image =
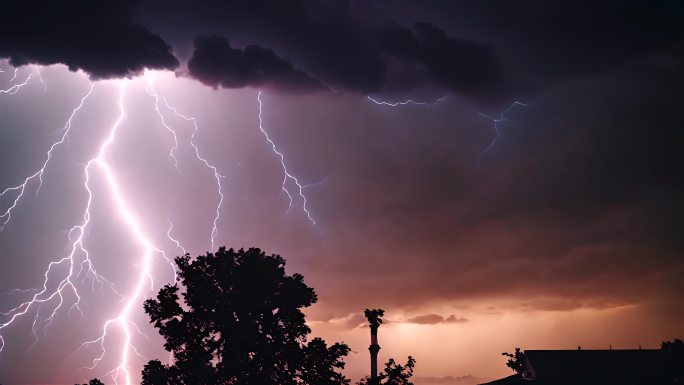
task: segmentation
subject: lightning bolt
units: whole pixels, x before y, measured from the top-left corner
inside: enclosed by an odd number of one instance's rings
[[[14,69],[14,72],[12,77],[9,81],[9,83],[12,83],[16,78],[18,74],[19,69],[18,67]]]
[[[480,163],[482,158],[490,151],[494,148],[499,138],[506,135],[501,131],[499,124],[512,121],[510,119],[506,118],[506,114],[512,109],[518,107],[528,107],[530,104],[515,101],[500,113],[498,118],[494,118],[487,115],[483,113],[479,113],[479,115],[487,119],[491,120],[494,124],[494,128],[495,134],[489,145],[481,151],[478,157],[478,164]]]
[[[32,309],[36,309],[32,327],[34,335],[37,341],[39,328],[45,334],[58,313],[65,306],[65,295],[70,292],[75,298],[69,309],[69,313],[75,310],[83,314],[80,307],[82,296],[79,289],[90,276],[92,292],[98,284],[100,292],[105,285],[125,302],[116,317],[108,320],[104,323],[101,335],[96,339],[84,342],[77,350],[78,351],[92,344],[99,344],[101,351],[100,355],[94,359],[90,368],[94,368],[104,357],[107,352],[106,341],[110,329],[118,326],[124,336],[120,344],[121,355],[117,367],[108,372],[118,384],[118,377],[123,377],[126,385],[132,383],[129,360],[132,354],[139,354],[132,342],[133,332],[145,336],[130,318],[131,312],[141,301],[143,293],[155,287],[150,268],[154,253],[160,253],[171,266],[175,277],[175,267],[163,251],[156,247],[145,234],[138,220],[127,204],[112,170],[106,159],[107,152],[114,142],[117,133],[126,116],[124,108],[124,81],[120,81],[118,102],[119,114],[106,139],[101,143],[97,156],[86,163],[84,169],[84,188],[88,195],[81,222],[68,231],[68,238],[70,242],[69,253],[65,256],[49,263],[43,275],[43,283],[41,289],[14,290],[11,292],[33,293],[30,298],[6,312],[0,314],[8,318],[0,324],[0,332],[9,327]],[[132,292],[125,296],[118,292],[112,283],[98,273],[86,247],[84,237],[90,223],[93,194],[91,187],[91,174],[98,170],[104,177],[118,212],[142,250],[138,264],[139,270]],[[74,117],[83,107],[95,88],[92,82],[87,93],[70,115],[61,138],[49,148],[45,162],[39,170],[25,179],[23,184],[4,190],[3,194],[12,191],[20,191],[5,215],[5,225],[10,217],[12,211],[23,196],[29,182],[38,179],[39,183],[36,193],[42,184],[42,177],[53,155],[54,149],[66,140],[71,130]],[[59,266],[68,266],[68,272],[56,285],[54,291],[49,289],[51,277]],[[47,318],[40,319],[40,305],[56,301]],[[0,352],[5,348],[5,339],[0,334]]]
[[[303,191],[308,185],[306,187],[301,184],[298,179],[289,172],[286,165],[284,155],[280,152],[278,150],[275,144],[263,126],[263,119],[262,115],[263,103],[261,97],[261,91],[259,91],[257,97],[259,108],[258,118],[260,131],[262,132],[266,139],[270,144],[275,155],[279,158],[283,171],[282,189],[288,197],[289,201],[288,211],[292,208],[293,200],[293,196],[287,188],[287,183],[290,179],[297,187],[297,194],[302,198],[302,208],[310,222],[315,226],[316,223],[307,207],[307,199]]]
[[[32,72],[28,74],[25,80],[21,83],[16,84],[12,85],[17,76],[18,72],[18,68],[15,68],[14,74],[12,78],[10,79],[9,83],[11,86],[8,88],[4,89],[0,89],[0,93],[5,94],[12,95],[17,93],[20,89],[28,84],[30,80],[33,73]]]
[[[133,290],[125,299],[124,305],[116,317],[108,320],[104,323],[101,334],[98,338],[82,343],[77,351],[85,348],[90,345],[97,344],[100,348],[101,354],[93,360],[89,369],[94,369],[107,353],[106,341],[111,328],[118,327],[125,337],[120,343],[121,353],[118,366],[107,372],[118,385],[118,378],[122,376],[125,384],[130,385],[132,381],[129,359],[132,353],[141,356],[132,342],[132,327],[139,334],[145,336],[130,318],[131,310],[141,302],[144,293],[154,288],[154,282],[151,271],[152,258],[155,253],[159,253],[170,263],[164,252],[155,246],[145,233],[139,221],[127,203],[111,168],[106,159],[107,150],[114,142],[122,123],[126,117],[124,106],[124,81],[119,81],[119,97],[118,101],[119,115],[112,127],[106,139],[100,146],[98,155],[87,163],[85,167],[86,180],[85,187],[91,197],[92,195],[89,183],[91,173],[95,167],[104,175],[117,210],[133,236],[142,249],[141,256],[137,264],[139,269]]]
[[[123,192],[113,167],[109,162],[109,155],[127,118],[125,101],[127,80],[118,81],[117,116],[96,149],[94,156],[83,164],[83,190],[86,194],[79,221],[67,231],[67,247],[62,255],[46,264],[40,284],[34,288],[13,290],[7,293],[23,297],[19,304],[0,314],[0,353],[6,348],[3,333],[22,319],[32,320],[32,329],[36,344],[41,334],[45,336],[60,312],[84,314],[84,289],[93,294],[103,294],[106,289],[121,300],[114,306],[112,318],[103,322],[97,335],[81,343],[74,353],[84,351],[96,351],[86,368],[94,369],[106,359],[114,358],[117,362],[105,373],[116,383],[133,384],[133,355],[142,356],[133,341],[136,334],[147,338],[132,318],[146,294],[155,288],[152,270],[153,261],[159,254],[173,270],[174,280],[176,276],[175,266],[163,250],[156,246],[146,232]],[[116,212],[136,245],[136,270],[129,284],[123,289],[115,285],[100,273],[91,257],[86,236],[91,226],[94,196],[93,181],[96,177],[102,180]],[[179,136],[169,120],[168,110],[180,119],[191,123],[193,128],[189,141],[198,162],[211,171],[216,182],[218,201],[212,223],[211,246],[214,250],[224,196],[221,175],[216,166],[204,157],[196,142],[199,126],[196,118],[183,114],[155,90],[152,77],[145,72],[146,92],[154,100],[154,112],[174,140],[169,155],[175,167],[180,170],[176,153],[179,147]],[[77,117],[86,106],[98,83],[90,83],[87,91],[73,109],[60,132],[60,137],[48,148],[41,166],[19,184],[4,189],[0,195],[9,199],[9,206],[0,213],[0,232],[11,220],[13,214],[33,188],[38,195],[43,184],[43,177],[50,167],[57,149],[68,140]],[[323,182],[304,185],[286,168],[285,159],[265,129],[262,115],[263,105],[260,91],[257,97],[259,107],[259,127],[281,164],[284,173],[282,187],[289,199],[289,211],[296,193],[302,200],[302,208],[311,224],[316,223],[307,207],[307,199],[303,190]],[[30,80],[35,72],[43,84],[40,68],[34,68],[23,83],[15,84],[5,93],[14,94]],[[179,251],[186,252],[180,241],[174,237],[174,226],[170,219],[166,237]],[[18,77],[16,68],[11,83]]]
[[[18,203],[24,195],[24,193],[29,183],[37,178],[39,182],[36,191],[37,195],[43,183],[42,177],[49,163],[52,158],[54,149],[66,140],[71,129],[73,119],[85,103],[86,99],[90,96],[94,88],[94,84],[91,83],[88,91],[81,99],[79,104],[72,112],[63,128],[63,134],[59,141],[52,144],[46,155],[46,158],[41,168],[40,168],[33,174],[25,178],[22,184],[7,188],[0,193],[0,198],[11,192],[18,191],[17,195],[10,206],[0,215],[0,220],[2,220],[2,224],[0,224],[0,231],[2,231],[5,225],[10,221],[12,212],[16,208]]]
[[[215,210],[215,215],[213,221],[213,225],[211,233],[211,247],[213,251],[215,248],[215,239],[218,234],[218,223],[220,219],[220,211],[224,198],[221,180],[224,176],[219,173],[217,167],[211,163],[205,158],[202,156],[198,147],[195,142],[195,138],[199,130],[196,118],[187,116],[181,113],[174,107],[169,104],[166,98],[162,98],[166,107],[174,113],[176,117],[192,123],[193,127],[193,132],[190,139],[190,144],[194,151],[196,159],[212,172],[217,186],[217,195],[219,196],[219,200]]]
[[[394,107],[409,105],[409,104],[418,105],[433,106],[447,99],[447,96],[444,96],[432,102],[427,102],[415,101],[411,99],[408,99],[404,101],[392,102],[380,101],[370,96],[367,96],[368,99],[376,104]]]
[[[166,234],[169,240],[170,240],[174,243],[177,248],[181,250],[183,255],[187,254],[185,248],[181,245],[180,241],[173,237],[172,233],[173,229],[173,222],[169,219],[168,218],[169,227]]]
[[[33,328],[34,336],[38,339],[37,330],[42,324],[45,334],[57,313],[64,304],[64,295],[69,291],[77,298],[71,306],[69,312],[75,309],[82,313],[80,308],[81,296],[77,287],[77,279],[82,285],[89,276],[92,280],[91,288],[94,292],[94,286],[97,281],[101,289],[105,285],[109,286],[114,293],[118,295],[112,284],[97,272],[83,243],[83,237],[90,220],[90,214],[89,209],[92,196],[88,188],[89,197],[87,205],[83,215],[81,224],[72,227],[68,232],[68,237],[71,242],[69,254],[57,260],[50,262],[43,275],[43,283],[41,289],[15,290],[24,293],[32,292],[34,293],[28,300],[21,303],[7,312],[0,313],[9,318],[4,322],[0,324],[0,332],[10,326],[18,319],[23,316],[33,307],[38,307],[42,304],[58,300],[49,317],[45,319],[39,319],[39,313],[37,309],[33,322]],[[72,112],[65,126],[64,133],[61,139],[52,145],[47,153],[47,158],[40,169],[32,175],[25,179],[23,184],[4,190],[3,195],[9,191],[19,191],[18,195],[2,216],[6,218],[3,225],[9,221],[12,210],[23,195],[28,183],[37,178],[42,182],[41,178],[49,162],[52,158],[52,153],[56,146],[64,142],[71,128],[73,119],[76,114],[83,106],[93,90],[93,84],[91,84],[88,91],[79,104]],[[55,268],[63,265],[68,266],[68,274],[58,282],[55,290],[49,291],[48,286],[50,281],[49,276]],[[4,350],[5,342],[0,334],[0,351]]]
[[[165,119],[159,108],[159,97],[153,85],[151,72],[146,71],[145,76],[147,83],[146,92],[154,99],[154,103],[155,111],[160,120],[161,123],[166,130],[172,135],[174,144],[169,153],[169,155],[173,160],[175,168],[180,172],[178,164],[178,160],[175,155],[175,151],[179,148],[178,141],[176,131],[167,124]]]

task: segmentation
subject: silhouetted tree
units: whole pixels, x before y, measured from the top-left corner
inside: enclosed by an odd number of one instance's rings
[[[104,383],[98,379],[96,378],[89,380],[88,384],[82,384],[85,385],[104,385]],[[79,384],[74,384],[77,385]]]
[[[505,352],[501,355],[509,357],[508,361],[507,361],[506,365],[519,374],[521,374],[524,372],[525,364],[526,359],[524,354],[520,348],[515,348],[515,353],[509,353]]]
[[[165,365],[157,360],[150,361],[142,371],[143,385],[191,384],[196,385],[234,384],[245,385],[293,385],[297,384],[328,385],[348,384],[349,380],[335,370],[345,368],[343,359],[349,352],[347,345],[339,343],[328,346],[320,337],[307,342],[307,336],[311,331],[301,310],[318,301],[314,290],[306,285],[299,274],[285,275],[285,260],[277,255],[268,255],[255,248],[236,251],[222,247],[216,254],[209,253],[194,260],[188,255],[176,258],[179,284],[164,286],[155,299],[146,300],[144,309],[165,340],[165,348],[173,353],[174,365]],[[178,294],[183,286],[182,300]]]
[[[370,327],[375,329],[377,330],[379,326],[383,323],[383,321],[381,317],[384,316],[384,310],[380,309],[372,309],[374,310],[365,309],[364,314],[367,319],[368,319]]]
[[[661,349],[664,350],[683,352],[684,352],[684,341],[680,339],[676,338],[671,341],[665,341],[661,343]]]
[[[336,384],[349,384],[350,380],[345,377],[334,369],[343,369],[346,363],[341,359],[349,353],[350,349],[346,344],[335,343],[330,348],[322,338],[313,338],[304,349],[304,359],[302,372],[300,377],[304,384],[321,385],[327,384],[331,385]]]
[[[409,379],[412,377],[416,361],[413,357],[409,356],[406,365],[397,364],[392,358],[389,359],[383,372],[378,375],[377,382],[378,385],[414,385]],[[365,377],[356,384],[358,385],[373,385],[369,377]]]

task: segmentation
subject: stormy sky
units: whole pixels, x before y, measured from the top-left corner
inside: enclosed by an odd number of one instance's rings
[[[509,373],[500,354],[516,347],[544,349],[656,347],[661,341],[684,336],[683,179],[684,151],[684,7],[677,1],[399,1],[161,1],[42,1],[8,3],[0,32],[0,154],[0,189],[20,185],[44,165],[49,148],[62,138],[67,120],[84,96],[89,95],[74,116],[67,139],[54,148],[40,183],[32,178],[0,234],[0,312],[6,313],[33,296],[32,288],[54,290],[67,265],[44,274],[50,263],[68,255],[89,198],[83,167],[97,155],[123,108],[125,115],[105,156],[129,208],[155,247],[171,256],[181,253],[166,231],[192,255],[211,251],[212,226],[219,198],[214,173],[197,156],[192,142],[220,175],[222,196],[214,246],[259,247],[287,258],[289,272],[300,272],[319,295],[319,302],[306,311],[315,335],[350,344],[347,375],[356,380],[367,373],[367,329],[360,326],[364,307],[382,307],[390,322],[380,329],[381,358],[415,356],[420,377],[466,376],[493,377]],[[83,295],[78,309],[70,308],[79,298],[66,289],[62,306],[50,320],[59,297],[31,307],[10,325],[14,313],[0,316],[0,382],[10,384],[58,384],[99,376],[109,381],[118,361],[121,331],[113,328],[103,344],[79,345],[99,337],[104,322],[119,314],[140,269],[140,247],[121,213],[102,169],[90,172],[91,217],[83,241],[97,270],[112,286],[83,275],[74,284]],[[147,359],[168,356],[142,311],[142,299],[131,315],[147,338],[134,331],[142,357],[131,357],[131,372],[138,372]],[[151,265],[156,288],[173,279],[171,269],[156,252]],[[262,126],[296,180],[285,179],[293,204],[284,191],[281,159],[260,129],[260,98]],[[19,190],[0,196],[0,214],[12,207]],[[295,182],[303,186],[309,220]],[[88,369],[105,346],[107,350],[95,369]]]

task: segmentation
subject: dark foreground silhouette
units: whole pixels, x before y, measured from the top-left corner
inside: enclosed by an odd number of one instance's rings
[[[579,347],[575,350],[527,350],[523,352],[517,347],[514,353],[502,353],[509,358],[507,365],[517,374],[486,384],[491,385],[517,384],[536,385],[573,385],[577,384],[592,385],[667,385],[684,384],[684,341],[676,339],[672,341],[663,342],[660,349],[611,350],[584,350]]]
[[[301,274],[286,275],[285,260],[278,255],[267,255],[257,248],[236,251],[222,247],[215,254],[209,253],[192,260],[189,255],[176,258],[179,282],[162,288],[155,299],[146,300],[144,309],[165,341],[164,347],[174,355],[174,365],[165,365],[157,360],[150,361],[143,370],[143,385],[191,384],[196,385],[234,384],[249,385],[283,385],[312,384],[329,385],[348,384],[350,380],[338,371],[346,366],[343,360],[350,348],[342,343],[328,344],[318,337],[308,341],[309,330],[302,309],[316,303],[317,297],[313,289],[305,284]]]
[[[328,344],[321,338],[308,339],[311,329],[306,325],[302,309],[315,303],[317,299],[314,289],[306,285],[301,274],[285,274],[285,260],[278,255],[268,255],[256,248],[235,250],[222,247],[215,253],[209,253],[193,259],[187,254],[175,259],[178,269],[178,282],[161,288],[155,299],[145,300],[144,309],[165,341],[164,348],[173,354],[173,365],[167,365],[158,360],[149,360],[142,372],[142,385],[347,385],[351,381],[340,372],[345,366],[344,359],[351,350],[345,343]],[[391,358],[383,371],[376,379],[363,378],[358,385],[413,385],[410,381],[416,361],[410,356],[406,365],[399,365]],[[381,320],[375,316],[368,326],[377,328]],[[89,385],[104,385],[98,379],[92,379]]]
[[[256,248],[235,250],[222,247],[215,253],[209,253],[193,259],[188,255],[175,258],[178,269],[178,282],[161,288],[156,298],[145,301],[144,309],[165,341],[164,348],[173,354],[173,365],[166,365],[158,360],[151,360],[144,366],[142,385],[210,385],[225,384],[248,385],[345,385],[351,382],[340,372],[345,366],[344,359],[351,349],[344,343],[327,344],[322,338],[309,339],[310,329],[306,324],[302,309],[315,303],[317,299],[314,289],[306,285],[301,274],[285,274],[285,260],[278,255],[268,255]],[[384,371],[372,385],[413,385],[409,382],[416,361],[410,357],[406,366],[396,364],[393,359],[388,362]],[[369,384],[364,378],[359,384]]]

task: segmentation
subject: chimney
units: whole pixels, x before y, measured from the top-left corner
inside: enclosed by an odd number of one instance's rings
[[[371,355],[370,376],[371,381],[369,385],[378,385],[377,366],[377,358],[380,347],[378,343],[377,332],[380,325],[384,321],[380,318],[384,315],[383,309],[374,309],[372,310],[366,309],[364,313],[368,320],[371,333],[371,343],[369,347],[370,355]]]

